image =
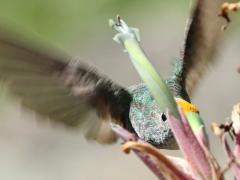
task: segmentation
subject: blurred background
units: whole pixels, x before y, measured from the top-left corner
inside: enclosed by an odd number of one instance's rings
[[[84,61],[93,65],[113,80],[126,87],[141,82],[136,72],[121,47],[112,41],[113,32],[108,25],[108,18],[114,18],[118,13],[131,25],[139,28],[142,40],[142,45],[156,68],[166,79],[169,75],[173,61],[178,57],[182,44],[186,20],[189,15],[191,4],[189,0],[168,1],[158,0],[147,1],[127,0],[100,0],[96,1],[86,0],[10,0],[6,1],[0,0],[0,21],[5,24],[12,25],[16,30],[38,38],[74,56],[78,56]],[[67,132],[61,129],[53,128],[43,124],[39,125],[35,120],[34,114],[21,110],[18,102],[9,97],[2,89],[0,95],[0,179],[5,180],[105,180],[139,179],[137,180],[156,179],[152,173],[136,158],[134,154],[126,155],[121,152],[120,142],[115,145],[107,146],[102,146],[96,143],[88,143],[81,134]],[[209,125],[211,121],[222,122],[230,115],[233,104],[239,102],[240,98],[239,90],[240,76],[236,70],[240,64],[239,59],[240,35],[239,37],[240,13],[231,14],[233,22],[224,33],[224,42],[220,45],[217,57],[218,61],[203,80],[193,98],[193,102],[198,105],[209,130]],[[224,161],[218,139],[210,134],[211,146],[220,162]],[[180,155],[179,151],[166,151],[167,153]]]

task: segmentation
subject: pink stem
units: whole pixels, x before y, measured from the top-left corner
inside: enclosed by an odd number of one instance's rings
[[[150,156],[145,155],[139,151],[135,150],[132,151],[144,162],[144,163],[159,179],[164,180],[165,180],[164,176],[163,175],[151,158],[148,157]],[[112,128],[115,133],[122,139],[126,142],[127,141],[137,141],[137,140],[136,136],[126,130],[120,126],[116,125],[112,125]]]

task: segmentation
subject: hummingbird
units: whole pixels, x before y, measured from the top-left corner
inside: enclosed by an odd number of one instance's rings
[[[20,99],[22,106],[33,111],[43,119],[46,119],[52,123],[62,124],[69,128],[75,129],[77,128],[84,133],[86,138],[104,144],[109,144],[116,141],[117,137],[111,128],[111,124],[116,124],[120,125],[141,139],[153,145],[158,148],[171,149],[178,149],[174,136],[168,124],[166,114],[159,107],[145,84],[140,84],[125,88],[116,83],[90,66],[73,57],[55,49],[47,48],[39,43],[28,40],[22,36],[1,28],[0,31],[0,82],[4,84],[12,95]],[[192,9],[191,15],[188,21],[184,43],[179,59],[174,63],[172,74],[166,83],[174,96],[178,105],[185,111],[191,111],[198,112],[197,107],[191,103],[190,97],[201,79],[206,72],[207,68],[214,60],[213,56],[215,51],[218,40],[219,30],[221,26],[217,16],[217,11],[221,3],[204,0],[196,0]]]

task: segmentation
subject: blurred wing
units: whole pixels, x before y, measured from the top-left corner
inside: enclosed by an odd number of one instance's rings
[[[184,62],[183,65],[183,69],[184,83],[189,94],[192,94],[200,80],[206,72],[208,66],[214,62],[214,55],[216,51],[216,46],[218,42],[221,29],[222,24],[223,26],[223,21],[218,16],[219,10],[224,0],[196,0],[195,6],[192,12],[192,16],[189,20],[186,33],[186,36],[183,53],[183,57],[182,58]]]
[[[87,137],[103,143],[109,143],[117,139],[116,138],[110,128],[109,120],[114,120],[114,122],[123,125],[128,119],[128,115],[131,98],[130,94],[124,89],[104,77],[99,75],[92,69],[84,65],[77,60],[73,60],[64,54],[54,53],[48,49],[43,50],[44,46],[36,46],[32,43],[28,43],[22,36],[14,36],[0,30],[0,80],[5,82],[12,93],[20,98],[23,106],[35,111],[37,114],[49,119],[52,122],[58,122],[64,124],[69,127],[80,127],[85,133]]]

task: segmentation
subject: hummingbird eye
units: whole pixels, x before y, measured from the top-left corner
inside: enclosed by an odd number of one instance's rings
[[[167,119],[166,115],[164,114],[166,113],[162,113],[161,115],[161,119],[164,121],[168,120]]]

